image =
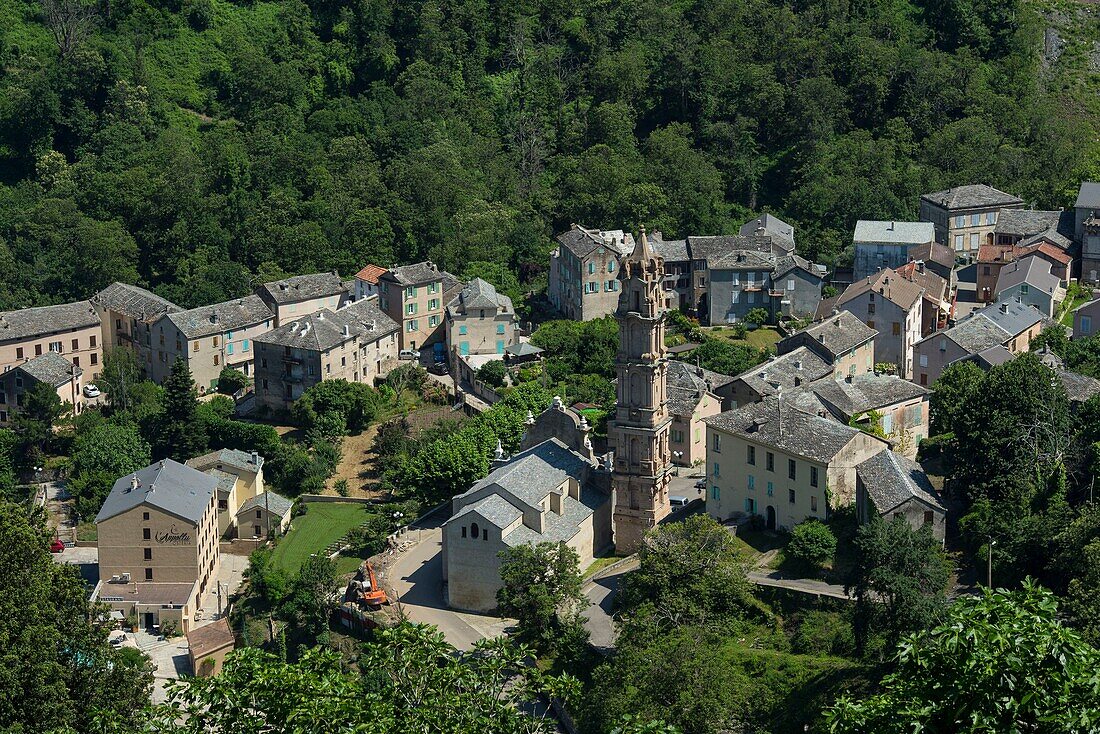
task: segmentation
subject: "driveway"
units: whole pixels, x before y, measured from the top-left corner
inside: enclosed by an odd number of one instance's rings
[[[395,591],[395,602],[409,621],[436,625],[450,644],[461,650],[470,650],[476,641],[501,635],[514,621],[491,616],[459,612],[447,608],[444,598],[442,572],[442,542],[441,529],[436,522],[430,527],[410,529],[408,538],[419,540],[401,553],[382,573],[383,580]]]
[[[637,556],[628,559],[620,566],[606,569],[585,583],[583,590],[590,604],[585,613],[585,628],[590,634],[591,645],[606,652],[614,647],[616,636],[613,615],[614,603],[624,576],[638,567]]]

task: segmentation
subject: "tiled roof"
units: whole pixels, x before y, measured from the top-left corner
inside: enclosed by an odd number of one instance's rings
[[[448,303],[446,309],[452,317],[466,313],[473,309],[495,309],[503,313],[514,313],[513,303],[509,297],[498,293],[494,286],[481,278],[474,278],[465,284],[457,296]]]
[[[695,409],[701,399],[704,392],[711,391],[734,380],[732,376],[724,375],[676,360],[670,360],[668,364],[667,383],[668,405],[669,411],[675,415],[690,415]]]
[[[378,265],[368,264],[357,273],[355,277],[359,280],[369,283],[373,285],[377,285],[379,277],[385,273],[386,269]]]
[[[197,525],[212,501],[217,485],[216,477],[183,465],[169,458],[148,466],[134,473],[123,476],[116,480],[95,521],[99,523],[143,504],[154,507]],[[132,485],[136,477],[137,487]]]
[[[55,388],[67,383],[75,376],[83,375],[82,368],[75,366],[66,358],[56,352],[49,351],[26,362],[19,364],[17,368],[35,380],[49,385]]]
[[[398,330],[399,326],[377,306],[374,298],[352,302],[337,310],[322,309],[290,323],[284,324],[256,338],[257,342],[314,351],[327,351],[354,338],[359,338],[374,341]]]
[[[279,517],[285,517],[291,510],[293,506],[293,501],[281,495],[274,492],[267,491],[249,498],[238,510],[237,515],[260,508],[268,509],[271,513]]]
[[[1060,288],[1060,279],[1051,273],[1051,264],[1039,256],[1028,256],[1001,267],[995,288],[995,293],[999,295],[1006,290],[1026,283],[1033,288],[1052,295]]]
[[[859,430],[834,420],[803,411],[792,405],[787,397],[773,397],[703,419],[705,424],[753,442],[778,448],[785,452],[801,456],[816,461],[829,462],[859,434]]]
[[[914,245],[909,248],[908,254],[911,259],[937,263],[950,268],[954,268],[955,258],[954,254],[949,247],[933,241],[934,242]]]
[[[832,365],[805,347],[798,347],[790,352],[777,356],[738,375],[735,379],[742,381],[759,395],[773,395],[779,390],[797,387],[819,379],[832,372]]]
[[[558,235],[556,239],[561,246],[569,250],[581,260],[601,247],[611,250],[621,256],[627,255],[633,251],[635,243],[633,235],[622,230],[603,230],[587,228],[573,223],[570,229]]]
[[[874,339],[877,334],[877,330],[868,326],[851,312],[841,311],[801,331],[815,342],[821,345],[835,357],[846,353]],[[788,337],[784,342],[792,338]]]
[[[872,373],[865,373],[839,380],[827,377],[812,384],[808,387],[824,402],[834,410],[844,415],[846,420],[866,411],[880,409],[910,400],[927,396],[930,390],[895,375],[880,375]]]
[[[695,260],[705,260],[708,264],[708,268],[736,252],[752,252],[773,255],[774,249],[774,240],[770,235],[751,234],[747,235],[689,236],[687,240],[691,256]]]
[[[441,279],[441,272],[431,260],[423,262],[400,266],[394,266],[388,269],[380,278],[391,279],[404,286],[411,286],[427,284]]]
[[[1075,204],[1075,208],[1096,209],[1100,209],[1100,183],[1086,181],[1081,183],[1078,197]]]
[[[880,514],[884,514],[910,499],[917,499],[945,512],[944,506],[923,468],[915,462],[890,450],[884,450],[857,465],[857,476],[864,486],[869,497]]]
[[[146,323],[151,323],[166,313],[182,311],[181,307],[143,288],[115,281],[90,299],[93,303],[106,309]]]
[[[836,305],[840,306],[865,293],[873,291],[878,295],[896,304],[907,311],[918,301],[922,298],[925,289],[897,275],[894,270],[887,268],[854,283],[842,292],[839,297]]]
[[[29,308],[0,313],[0,342],[25,339],[43,335],[100,325],[100,320],[89,300],[50,306]]]
[[[928,297],[941,301],[946,300],[948,296],[948,283],[941,276],[926,268],[922,272],[918,266],[917,262],[912,261],[896,269],[899,276],[923,288]]]
[[[186,466],[203,471],[213,468],[226,466],[254,473],[264,465],[264,457],[257,453],[255,464],[251,453],[235,449],[223,448],[189,459],[185,462]]]
[[[274,318],[274,314],[265,302],[257,295],[250,295],[242,298],[179,312],[168,313],[166,317],[188,338],[196,338],[255,326]]]
[[[265,283],[261,288],[261,292],[266,294],[276,304],[292,303],[346,293],[344,283],[335,272],[326,272],[294,276],[281,280]]]
[[[451,518],[455,519],[471,513],[479,514],[486,521],[499,528],[506,528],[522,516],[522,511],[509,502],[502,496],[498,494],[493,494],[464,507]]]
[[[228,624],[227,617],[223,617],[213,622],[199,627],[194,627],[186,633],[187,644],[191,655],[197,662],[212,653],[234,644],[235,640],[234,634]]]
[[[929,194],[923,194],[921,198],[948,210],[978,208],[992,208],[1002,206],[1011,206],[1023,204],[1023,200],[1019,198],[984,184],[974,184],[961,186]]]
[[[583,477],[588,464],[584,459],[556,439],[550,439],[516,455],[506,464],[495,469],[487,476],[473,485],[471,489],[458,497],[464,497],[487,486],[494,485],[512,495],[518,500],[532,507],[537,505],[570,476],[577,478]]]
[[[795,235],[793,226],[770,214],[766,213],[745,223],[739,229],[739,235],[751,235],[760,232],[782,240],[789,245],[789,249],[793,250],[795,246]]]
[[[909,244],[914,245],[927,243],[935,239],[934,226],[931,222],[906,222],[892,221],[858,220],[855,226],[853,239],[856,245],[863,243],[876,243]]]

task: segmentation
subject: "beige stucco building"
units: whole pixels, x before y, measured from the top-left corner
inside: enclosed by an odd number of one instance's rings
[[[398,354],[399,326],[378,307],[376,299],[368,298],[350,303],[335,311],[324,309],[265,333],[256,340],[255,386],[258,404],[273,410],[287,409],[308,388],[322,381],[339,379],[371,385],[396,365]]]
[[[898,374],[907,379],[913,375],[912,347],[921,337],[925,291],[923,287],[900,276],[892,269],[887,268],[852,284],[837,299],[836,308],[850,312],[871,328],[878,332],[875,338],[874,354],[877,362],[894,364]]]
[[[265,493],[263,470],[264,458],[255,452],[249,453],[234,449],[223,449],[186,460],[186,466],[214,476],[217,482],[218,537],[237,537],[237,515],[241,507],[250,500]]]
[[[669,437],[669,446],[674,464],[687,467],[702,463],[705,459],[706,447],[706,427],[703,420],[722,411],[722,399],[715,393],[716,389],[732,380],[733,378],[678,361],[670,360],[667,375],[667,397],[668,411],[672,418]]]
[[[216,581],[220,560],[218,541],[217,481],[215,477],[167,458],[117,480],[95,520],[97,524],[100,580],[92,597],[127,615],[136,614],[140,625],[147,627],[172,619],[184,633],[188,630],[203,596]]]
[[[494,286],[480,278],[474,278],[462,287],[462,291],[447,304],[445,317],[446,321],[446,340],[448,352],[460,356],[483,354],[504,354],[506,348],[516,343],[516,313],[510,298],[498,293]]]
[[[454,295],[460,283],[456,277],[440,269],[431,260],[419,263],[392,267],[378,278],[380,295],[379,308],[400,326],[399,339],[399,348],[403,350],[419,350],[427,346],[435,347],[441,359],[445,350],[444,307]]]
[[[114,282],[91,298],[91,302],[101,321],[103,348],[128,347],[134,351],[142,373],[147,376],[151,374],[155,353],[153,342],[153,325],[166,314],[184,311],[180,307],[143,288],[119,282]]]
[[[61,354],[72,364],[85,370],[85,377],[94,382],[101,370],[102,352],[100,319],[90,300],[0,313],[0,372],[5,372],[17,365],[49,352]]]
[[[215,390],[221,372],[226,366],[238,369],[248,376],[252,375],[254,339],[274,327],[274,313],[258,295],[251,296],[183,311],[166,313],[152,327],[153,348],[156,355],[149,375],[155,382],[162,382],[167,378],[176,359],[183,358],[187,363],[200,394]]]
[[[745,515],[762,516],[769,529],[791,528],[808,518],[827,519],[830,508],[854,502],[856,494],[856,465],[880,451],[888,449],[888,442],[831,419],[800,410],[784,398],[768,397],[762,401],[707,418],[707,513],[721,521]]]
[[[1025,205],[1022,199],[984,184],[961,186],[920,196],[919,220],[934,224],[936,241],[951,248],[957,255],[976,257],[980,246],[994,243],[999,211],[1003,209],[1022,209]]]
[[[274,314],[276,327],[325,308],[335,310],[343,306],[349,299],[349,289],[335,272],[327,272],[294,276],[264,284],[257,290],[257,294]]]
[[[62,403],[71,405],[74,414],[78,415],[84,410],[85,400],[82,392],[83,378],[83,370],[55,352],[47,352],[0,374],[0,425],[5,425],[12,421],[21,410],[24,403],[24,395],[38,383],[44,383],[53,387]]]
[[[848,311],[838,311],[816,323],[781,340],[777,345],[777,354],[784,355],[792,352],[800,347],[804,347],[832,366],[834,379],[873,371],[875,359],[875,338],[878,334],[877,330],[866,325],[860,318]]]

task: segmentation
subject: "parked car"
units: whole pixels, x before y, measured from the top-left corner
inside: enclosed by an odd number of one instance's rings
[[[689,505],[691,500],[684,496],[670,496],[669,501],[672,512],[677,512],[683,510]]]
[[[448,373],[448,364],[444,361],[437,361],[432,366],[428,367],[428,371],[433,374],[440,375],[444,375]]]
[[[86,398],[96,398],[100,397],[101,393],[100,389],[95,385],[90,383],[83,386],[83,393]]]
[[[410,360],[419,361],[420,357],[420,352],[417,350],[400,350],[398,357],[399,357],[399,360]]]
[[[706,489],[707,483],[705,476],[704,478],[700,479],[694,484],[694,488],[701,490]]]
[[[50,549],[51,553],[58,553],[64,551],[65,547],[63,542],[58,538],[54,538],[50,545]]]

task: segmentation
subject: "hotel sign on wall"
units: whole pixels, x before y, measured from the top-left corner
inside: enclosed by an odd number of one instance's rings
[[[191,534],[188,532],[178,532],[174,525],[169,530],[157,533],[154,538],[157,543],[165,545],[187,545],[191,544]]]

